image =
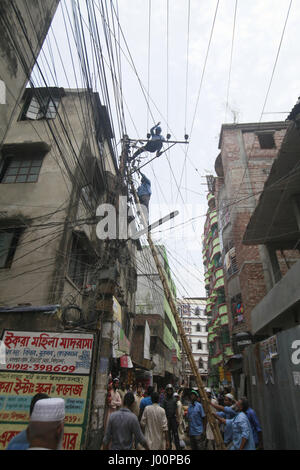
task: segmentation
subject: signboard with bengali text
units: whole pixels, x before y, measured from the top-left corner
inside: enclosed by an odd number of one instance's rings
[[[82,429],[79,427],[71,427],[65,426],[64,430],[63,445],[63,450],[80,450],[80,445],[82,434]],[[26,429],[27,425],[21,424],[0,424],[0,450],[4,450],[12,438],[25,429]]]
[[[29,409],[31,400],[34,395],[38,393],[45,393],[49,396],[63,398],[65,401],[65,409],[66,413],[65,424],[82,424],[84,419],[85,409],[87,398],[89,377],[37,374],[31,374],[7,372],[0,372],[0,422],[7,421],[12,422],[29,421]]]
[[[93,343],[94,340],[93,335],[69,333],[56,333],[16,331],[6,330],[3,335],[2,339],[6,349],[6,364],[0,364],[0,370],[28,372],[58,373],[71,374],[89,375],[92,357]]]
[[[0,364],[0,450],[6,448],[8,443],[14,436],[27,427],[29,419],[29,410],[32,397],[38,393],[45,393],[51,397],[62,397],[65,401],[65,420],[63,448],[67,450],[79,450],[81,447],[88,414],[89,402],[89,390],[94,338],[93,334],[17,331],[7,330],[3,333],[2,342],[5,346],[5,363]]]

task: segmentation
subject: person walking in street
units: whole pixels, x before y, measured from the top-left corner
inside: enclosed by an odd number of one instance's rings
[[[262,450],[263,448],[263,444],[262,429],[255,411],[251,408],[250,408],[248,400],[245,396],[242,399],[246,410],[245,412],[249,420],[252,429],[255,445],[258,450]]]
[[[184,419],[184,415],[183,406],[180,397],[179,393],[175,392],[174,395],[175,398],[177,403],[177,413],[178,429],[178,433],[180,445],[181,449],[185,448],[185,443],[184,439],[185,439]]]
[[[133,405],[132,406],[132,411],[139,419],[140,407],[140,403],[143,398],[142,393],[142,387],[140,386],[138,386],[136,392],[134,395],[135,400]]]
[[[103,441],[103,450],[108,450],[110,441],[111,443],[110,450],[132,450],[134,442],[139,443],[147,450],[150,450],[146,439],[142,432],[137,416],[130,410],[134,402],[134,396],[132,392],[127,392],[124,398],[124,404],[122,408],[112,414],[109,418]]]
[[[246,414],[247,406],[244,399],[240,399],[237,403],[237,414],[234,418],[230,419],[226,419],[222,418],[216,414],[213,415],[222,423],[232,425],[232,445],[229,450],[255,450],[255,445],[254,441],[253,434],[250,423]]]
[[[178,431],[177,405],[177,402],[173,395],[174,392],[172,384],[168,384],[166,387],[166,395],[161,407],[165,410],[168,422],[168,428],[170,447],[171,449],[172,441],[173,437],[175,445],[177,451],[181,449],[179,440]]]
[[[29,445],[28,439],[27,435],[28,427],[26,429],[22,431],[11,439],[11,440],[6,448],[6,450],[24,450],[28,449]],[[48,394],[42,393],[38,393],[32,398],[30,406],[29,415],[30,416],[31,416],[35,405],[39,400],[49,398]]]
[[[27,432],[29,444],[28,450],[62,450],[63,444],[65,410],[65,401],[61,398],[48,398],[37,401],[31,414]]]
[[[122,403],[123,403],[123,400],[125,395],[127,391],[126,388],[125,383],[126,382],[122,381],[120,387],[121,388],[117,388],[117,392],[119,393]]]
[[[165,391],[163,387],[161,387],[160,390],[159,403],[161,407],[165,398]]]
[[[206,417],[203,408],[202,404],[197,401],[197,399],[199,396],[198,391],[192,390],[190,395],[192,404],[188,408],[187,416],[188,420],[188,433],[190,438],[191,450],[204,450],[205,445],[206,423]]]
[[[145,428],[145,437],[149,445],[150,450],[168,450],[170,447],[168,436],[168,424],[166,414],[164,409],[159,406],[159,392],[153,392],[151,396],[152,402],[153,404],[146,407],[145,409],[140,423],[143,431]]]
[[[107,404],[106,413],[104,421],[104,429],[106,429],[109,418],[112,413],[117,411],[122,404],[122,402],[118,389],[119,381],[116,377],[111,384],[110,382],[108,386],[107,400]]]
[[[139,421],[141,420],[144,410],[147,406],[152,405],[151,393],[152,394],[154,390],[155,389],[151,386],[150,385],[145,393],[146,396],[140,401],[140,406]]]

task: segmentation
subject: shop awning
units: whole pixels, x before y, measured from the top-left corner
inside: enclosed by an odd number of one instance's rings
[[[56,312],[60,307],[60,305],[46,305],[44,306],[27,306],[7,307],[1,307],[0,309],[0,313],[40,313],[51,314]]]

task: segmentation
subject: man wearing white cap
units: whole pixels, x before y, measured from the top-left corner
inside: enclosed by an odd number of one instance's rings
[[[50,398],[41,400],[36,403],[31,415],[28,430],[29,450],[61,450],[62,446],[64,430],[65,406],[65,401],[61,398]]]

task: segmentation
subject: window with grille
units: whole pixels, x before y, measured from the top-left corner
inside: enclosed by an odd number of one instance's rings
[[[196,325],[196,332],[201,332],[201,327],[199,323]]]
[[[236,250],[234,246],[232,241],[228,241],[224,247],[225,254],[224,261],[224,266],[226,270],[227,276],[230,276],[234,274],[238,271],[238,268],[236,254]]]
[[[25,183],[36,182],[38,178],[42,164],[43,158],[38,156],[32,157],[26,157],[12,156],[6,158],[3,167],[0,178],[1,183]]]
[[[60,99],[56,98],[52,98],[49,96],[33,96],[28,104],[26,103],[20,120],[24,120],[28,119],[32,120],[49,119],[53,119],[56,117]]]
[[[202,343],[199,339],[198,343],[197,348],[198,346],[198,349],[202,350],[203,346],[202,347]]]

